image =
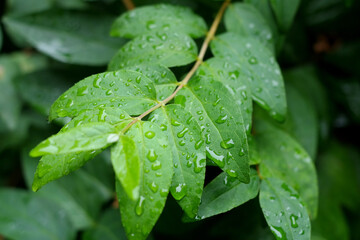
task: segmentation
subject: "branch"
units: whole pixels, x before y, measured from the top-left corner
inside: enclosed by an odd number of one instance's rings
[[[195,63],[191,69],[173,93],[168,97],[162,101],[161,101],[156,105],[137,117],[125,127],[122,131],[124,133],[133,125],[149,114],[162,106],[164,106],[175,97],[178,92],[186,85],[191,78],[202,63],[207,49],[211,40],[214,38],[215,34],[223,15],[225,10],[230,3],[231,0],[225,0],[218,12],[204,41],[201,47],[199,54]]]
[[[131,1],[133,0],[122,0],[124,5],[125,5],[125,6],[127,10],[131,10],[135,8],[135,6],[133,2]]]

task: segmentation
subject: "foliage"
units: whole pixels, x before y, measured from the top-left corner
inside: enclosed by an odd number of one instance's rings
[[[359,114],[357,105],[359,90],[359,75],[351,50],[357,48],[359,35],[348,39],[357,42],[338,47],[336,35],[334,45],[321,38],[313,43],[314,36],[327,30],[331,5],[320,1],[258,0],[211,2],[202,0],[190,1],[134,1],[135,9],[127,11],[120,1],[111,0],[77,1],[29,1],[24,5],[21,0],[6,1],[0,43],[4,53],[0,57],[0,154],[1,158],[0,193],[0,238],[19,239],[132,239],[182,238],[261,239],[356,239],[360,234],[355,225],[360,222],[358,164],[358,150],[351,147],[357,141],[342,132],[358,130]],[[358,3],[338,0],[336,4],[344,6],[335,19],[346,22],[341,16],[360,7]],[[336,72],[325,71],[328,64],[336,67]],[[346,31],[333,25],[335,30],[346,35]],[[320,57],[320,63],[312,61],[313,56]],[[314,51],[309,51],[308,44],[314,44]],[[329,235],[329,225],[334,231]]]

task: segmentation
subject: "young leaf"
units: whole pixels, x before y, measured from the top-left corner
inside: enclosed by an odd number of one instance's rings
[[[178,32],[190,35],[192,37],[196,38],[204,36],[206,33],[207,27],[205,21],[200,17],[194,14],[190,9],[180,6],[176,6],[165,4],[159,4],[155,5],[147,6],[137,8],[120,16],[114,23],[111,30],[111,36],[118,36],[128,38],[132,38],[152,32],[164,31],[165,32]]]
[[[31,45],[40,51],[60,61],[68,63],[73,63],[91,65],[103,65],[107,63],[119,47],[123,45],[125,41],[121,39],[111,39],[108,35],[108,28],[113,20],[111,16],[96,12],[97,13],[63,10],[50,10],[31,14],[23,16],[11,16],[5,17],[4,22],[7,28],[11,29],[12,32],[24,39]],[[94,14],[96,14],[96,18],[93,18]]]
[[[222,173],[219,175],[205,187],[202,196],[201,202],[197,216],[197,219],[201,219],[216,215],[222,213],[226,212],[234,208],[239,206],[247,201],[256,197],[259,191],[259,178],[255,170],[251,170],[250,175],[250,183],[246,184],[241,182],[236,178],[232,178],[225,173]]]
[[[207,157],[213,161],[232,177],[237,177],[240,181],[248,183],[249,179],[248,146],[246,132],[242,117],[242,114],[239,108],[234,106],[235,99],[229,93],[227,89],[221,82],[196,77],[190,81],[188,86],[180,90],[175,99],[175,103],[182,105],[186,109],[193,115],[200,126],[205,140],[206,150]]]
[[[271,5],[276,17],[279,27],[281,31],[286,31],[290,28],[298,8],[300,3],[300,0],[270,0]]]
[[[200,127],[191,114],[179,105],[171,104],[159,109],[152,114],[149,120],[160,125],[161,129],[167,133],[174,163],[174,174],[170,190],[172,195],[178,202],[187,215],[192,218],[195,218],[199,206],[204,183],[206,159],[204,142],[202,138]]]
[[[265,122],[256,122],[257,130],[255,137],[258,146],[258,150],[262,160],[260,164],[260,172],[263,177],[276,177],[281,179],[297,190],[304,202],[311,218],[315,218],[317,213],[318,197],[318,191],[317,178],[315,168],[310,158],[304,149],[290,136],[281,130]]]
[[[250,85],[245,74],[239,70],[237,66],[231,62],[225,59],[216,57],[208,60],[202,63],[198,70],[197,75],[202,77],[204,79],[210,79],[221,82],[228,90],[235,100],[236,99],[235,103],[240,107],[245,126],[247,133],[250,133],[252,122],[252,103]]]
[[[128,195],[132,200],[137,200],[139,197],[139,191],[141,168],[141,162],[138,150],[136,146],[134,141],[129,137],[123,135],[111,150],[111,158],[114,169],[116,176],[122,185],[124,189]]]
[[[272,32],[267,22],[260,12],[252,5],[247,3],[232,3],[228,8],[225,14],[224,19],[226,28],[228,31],[240,34],[243,36],[247,36],[254,37],[260,42],[267,46],[273,53],[274,51],[274,40]]]
[[[51,107],[49,119],[52,120],[58,117],[73,117],[85,110],[92,109],[95,107],[113,107],[122,109],[131,115],[135,115],[140,114],[147,110],[155,104],[156,95],[155,88],[151,80],[143,74],[130,70],[118,70],[120,71],[101,73],[88,77],[76,84],[57,99]]]
[[[247,75],[250,85],[253,99],[263,108],[268,111],[273,118],[281,122],[285,120],[286,112],[286,102],[284,84],[280,69],[272,53],[264,47],[264,45],[254,38],[246,37],[233,33],[229,32],[216,37],[211,44],[212,51],[216,57],[224,58],[238,65],[239,71],[243,71]]]
[[[95,122],[93,123],[87,123],[75,128],[73,128],[65,132],[56,134],[45,140],[31,150],[30,154],[32,157],[36,157],[49,154],[53,155],[69,153],[75,153],[84,151],[95,150],[100,149],[106,147],[119,140],[118,129],[112,125],[108,123],[102,122]]]
[[[309,217],[304,206],[301,202],[298,193],[284,182],[276,178],[268,178],[261,181],[260,196],[260,204],[266,220],[276,239],[284,239],[293,240],[310,239],[311,230]]]
[[[140,122],[131,127],[126,134],[134,140],[138,149],[141,162],[141,177],[139,195],[139,199],[135,201],[129,198],[121,183],[117,180],[116,188],[122,220],[128,239],[145,239],[152,229],[160,215],[164,207],[171,183],[173,172],[173,166],[171,150],[168,145],[168,138],[162,130],[156,124],[149,122]]]
[[[122,47],[111,60],[108,67],[109,70],[117,70],[129,66],[133,66],[145,63],[159,64],[170,67],[186,65],[196,60],[197,56],[197,47],[194,41],[187,35],[181,33],[169,32],[158,32],[154,33],[149,33],[138,37],[129,42]]]

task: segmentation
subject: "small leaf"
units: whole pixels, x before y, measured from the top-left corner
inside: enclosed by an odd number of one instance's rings
[[[241,110],[233,105],[235,101],[224,85],[220,82],[199,77],[194,77],[187,86],[180,90],[175,99],[175,103],[182,105],[187,110],[192,114],[200,126],[205,141],[207,157],[216,163],[223,170],[233,177],[237,177],[240,181],[249,182],[249,163],[248,148],[246,132],[242,116]]]
[[[194,218],[196,215],[200,201],[204,183],[206,162],[205,147],[200,128],[198,124],[190,113],[180,106],[181,105],[170,104],[154,112],[149,119],[149,120],[158,124],[165,133],[167,133],[174,163],[174,174],[170,190],[173,196],[188,216]],[[149,159],[155,156],[154,153],[152,156],[148,156]]]
[[[4,18],[4,22],[7,28],[11,29],[13,33],[19,36],[41,52],[46,54],[60,61],[68,63],[73,63],[91,65],[103,65],[107,63],[119,47],[123,45],[125,41],[121,39],[111,39],[108,35],[108,28],[113,20],[111,16],[96,12],[96,13],[76,11],[64,10],[57,9],[34,13],[23,16],[8,16]],[[93,17],[95,13],[97,18]]]
[[[59,133],[50,137],[42,142],[33,149],[31,150],[30,154],[32,157],[36,157],[49,154],[54,155],[68,153],[76,153],[82,151],[97,150],[106,147],[119,140],[119,136],[115,127],[107,123],[103,122],[96,122],[92,123],[88,123],[72,129],[63,133]]]
[[[263,108],[270,113],[273,118],[281,122],[285,120],[286,112],[286,102],[284,84],[280,69],[272,53],[264,47],[264,45],[254,38],[246,37],[233,33],[229,32],[216,37],[211,44],[212,51],[216,57],[224,58],[238,65],[239,71],[243,71],[247,75],[250,85],[253,99]]]
[[[156,95],[156,91],[152,81],[142,74],[132,70],[118,70],[120,71],[102,73],[90,76],[79,82],[59,97],[51,107],[49,119],[52,120],[58,117],[73,117],[85,110],[92,109],[95,107],[110,107],[121,108],[131,115],[135,115],[143,113],[155,104]]]
[[[260,172],[263,177],[278,177],[297,190],[303,200],[311,218],[315,218],[317,213],[318,197],[318,186],[315,168],[309,156],[306,152],[291,136],[279,129],[265,122],[258,121],[256,124],[257,133],[255,137],[260,155],[262,160],[260,164]]]
[[[270,0],[271,5],[276,17],[277,22],[281,31],[286,31],[290,28],[298,8],[300,4],[300,0]]]
[[[257,175],[256,171],[252,170],[250,174],[250,183],[246,184],[241,182],[236,178],[232,178],[225,173],[220,174],[205,187],[202,196],[201,202],[197,216],[197,219],[201,219],[216,215],[222,213],[226,212],[256,197],[259,191],[259,178]]]
[[[117,70],[129,66],[134,66],[145,63],[160,64],[169,67],[181,66],[186,65],[196,60],[197,56],[197,47],[194,41],[187,35],[180,33],[168,32],[157,32],[155,33],[151,33],[137,37],[123,46],[116,54],[110,62],[108,69],[111,70]]]
[[[116,144],[111,150],[111,158],[114,169],[116,176],[122,185],[124,189],[128,195],[131,199],[136,200],[139,198],[139,188],[140,182],[141,166],[140,162],[139,153],[136,146],[134,141],[130,137],[126,136],[120,136],[119,140]]]
[[[224,19],[226,27],[228,31],[237,33],[243,36],[247,36],[254,37],[260,42],[267,46],[273,53],[274,51],[274,40],[272,32],[267,22],[260,12],[252,5],[247,3],[234,3],[229,6],[225,14]]]
[[[139,199],[135,201],[129,198],[119,181],[117,181],[116,188],[122,220],[128,239],[145,239],[151,231],[160,215],[164,207],[171,183],[173,172],[173,165],[171,151],[168,145],[168,138],[156,124],[149,122],[138,122],[129,129],[126,135],[132,138],[136,144],[138,149],[141,162],[141,177],[139,195]]]
[[[111,30],[111,36],[118,36],[128,38],[133,38],[148,33],[161,31],[166,32],[177,32],[187,34],[195,38],[205,36],[207,28],[205,21],[201,18],[193,13],[190,9],[180,6],[176,6],[165,4],[158,4],[149,6],[139,7],[120,16],[114,23]]]
[[[310,239],[311,230],[309,218],[305,208],[301,202],[298,193],[291,187],[281,180],[274,178],[270,178],[262,180],[260,191],[260,204],[266,220],[276,239],[284,239],[293,240]]]

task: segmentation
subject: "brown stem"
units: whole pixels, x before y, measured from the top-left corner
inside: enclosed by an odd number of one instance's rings
[[[125,6],[127,10],[131,10],[135,8],[135,6],[133,2],[131,1],[133,0],[122,0],[124,5],[125,5]]]
[[[221,20],[225,10],[230,3],[231,0],[226,0],[222,5],[218,12],[204,41],[201,47],[199,54],[195,63],[191,69],[176,89],[172,94],[162,101],[161,101],[156,105],[149,109],[145,112],[139,116],[133,119],[133,121],[128,124],[122,131],[124,133],[133,125],[144,117],[162,106],[164,106],[175,97],[178,92],[185,86],[194,74],[199,67],[203,61],[205,54],[210,42],[214,37],[219,24]]]
[[[261,180],[265,179],[264,178],[261,174],[259,169],[259,165],[256,165],[256,170],[258,175]]]

